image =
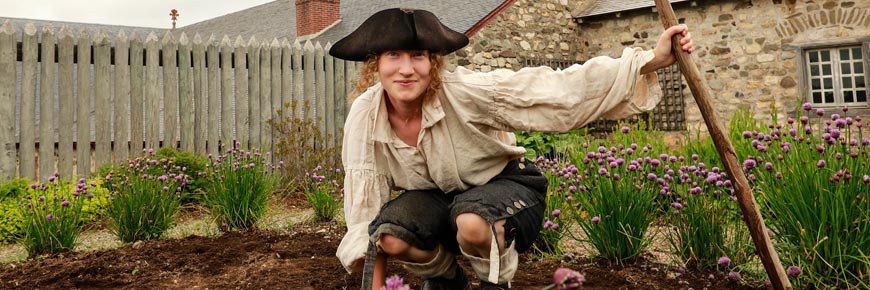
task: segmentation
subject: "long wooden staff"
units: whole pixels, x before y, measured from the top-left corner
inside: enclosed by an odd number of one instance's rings
[[[780,290],[793,289],[766,232],[764,222],[732,144],[725,132],[717,115],[710,102],[710,89],[690,55],[681,49],[680,41],[683,37],[677,33],[672,40],[674,52],[679,66],[697,103],[721,160],[728,174],[733,179],[737,198],[739,204],[760,258],[774,289]],[[660,19],[665,29],[678,24],[671,4],[666,0],[655,0]]]

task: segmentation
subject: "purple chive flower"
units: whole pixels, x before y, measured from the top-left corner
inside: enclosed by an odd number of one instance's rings
[[[750,131],[743,131],[742,134],[743,137],[746,138],[751,138],[752,135]]]
[[[571,269],[567,268],[559,268],[554,272],[553,277],[553,284],[555,285],[555,289],[560,290],[569,290],[580,289],[582,286],[582,284],[585,280],[585,276]]]
[[[827,165],[826,164],[825,160],[819,160],[817,163],[817,167],[819,168],[823,168]]]
[[[61,206],[64,207],[68,207],[70,204],[70,202],[66,200],[65,200],[61,202]]]
[[[628,126],[625,126],[621,128],[622,133],[629,133],[630,129]]]
[[[816,109],[816,114],[819,116],[824,116],[825,114],[825,112],[823,108],[820,108]]]
[[[719,266],[726,266],[730,265],[731,261],[731,259],[730,258],[726,256],[723,256],[719,258],[717,262]]]
[[[728,278],[733,281],[738,282],[742,279],[741,273],[732,271],[728,273]]]
[[[748,159],[744,161],[744,167],[747,169],[751,169],[755,167],[756,165],[756,164],[755,160],[751,159]]]
[[[47,216],[46,214],[46,219],[49,220],[53,220],[54,216],[52,214],[48,214]]]
[[[557,209],[555,209],[554,211],[553,209],[552,215],[557,218],[561,215],[561,210]]]
[[[592,224],[596,224],[600,223],[601,218],[599,216],[595,216],[591,218],[591,220]]]
[[[159,182],[163,182],[167,180],[169,178],[165,175],[162,175],[157,178],[157,179]]]
[[[802,273],[802,269],[800,267],[792,265],[793,266],[789,266],[786,270],[787,275],[793,277],[797,277]]]
[[[805,102],[802,106],[805,111],[809,111],[812,110],[812,104],[808,102],[806,104]]]
[[[404,283],[403,279],[397,275],[392,275],[394,276],[389,277],[385,282],[386,285],[381,288],[380,290],[410,290],[410,286]]]

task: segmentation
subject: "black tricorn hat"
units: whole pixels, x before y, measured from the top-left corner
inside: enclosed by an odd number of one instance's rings
[[[401,8],[393,8],[380,11],[372,15],[366,20],[354,31],[334,44],[328,54],[341,59],[355,61],[364,61],[370,56],[389,50],[426,50],[443,55],[449,54],[467,45],[469,41],[466,36],[447,27],[430,11]]]

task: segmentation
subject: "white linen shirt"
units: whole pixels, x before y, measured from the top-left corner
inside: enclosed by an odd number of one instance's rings
[[[408,146],[395,135],[388,120],[383,87],[378,83],[354,100],[345,124],[342,157],[345,172],[344,213],[348,229],[339,246],[336,255],[348,271],[364,257],[369,241],[368,226],[389,199],[391,190],[414,190],[437,189],[446,192],[461,190],[484,184],[504,169],[508,161],[523,156],[526,149],[516,146],[514,131],[566,131],[581,127],[601,117],[619,119],[653,109],[660,99],[661,90],[655,73],[640,75],[640,68],[655,57],[653,52],[627,47],[619,59],[604,56],[593,58],[582,65],[576,64],[563,70],[554,70],[548,67],[524,68],[518,71],[501,69],[486,73],[474,72],[461,67],[454,72],[442,72],[442,89],[423,105],[421,130],[417,139],[417,147]]]

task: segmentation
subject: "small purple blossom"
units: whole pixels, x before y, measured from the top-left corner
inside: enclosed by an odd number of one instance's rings
[[[733,281],[738,282],[743,278],[739,272],[732,271],[728,273],[728,278]]]
[[[554,273],[553,278],[553,282],[556,290],[569,290],[580,289],[582,286],[582,284],[585,280],[585,276],[574,270],[567,268],[558,268]]]
[[[68,207],[70,204],[71,203],[67,200],[65,200],[61,202],[61,206],[64,207]]]
[[[389,277],[385,282],[386,285],[381,288],[380,290],[410,290],[410,286],[404,283],[403,279],[397,275],[392,275],[394,276]]]
[[[49,215],[46,215],[46,219],[49,220],[53,220],[54,218],[55,217],[51,214],[47,214]]]
[[[629,133],[630,129],[628,126],[625,126],[621,128],[622,133]]]
[[[819,168],[823,168],[827,165],[826,164],[825,160],[818,160],[817,164],[815,165]]]
[[[552,215],[557,218],[561,215],[561,211],[562,210],[556,209],[552,211]]]
[[[717,262],[719,266],[728,266],[732,262],[730,258],[726,256],[723,256],[719,258]]]
[[[797,277],[802,274],[802,270],[800,267],[793,265],[791,266],[789,266],[786,270],[786,274],[789,276],[793,277]]]
[[[802,106],[805,111],[809,111],[812,110],[812,104],[809,102],[807,102],[802,105]]]
[[[601,218],[599,216],[595,216],[591,218],[591,220],[592,224],[596,224],[600,223]]]

